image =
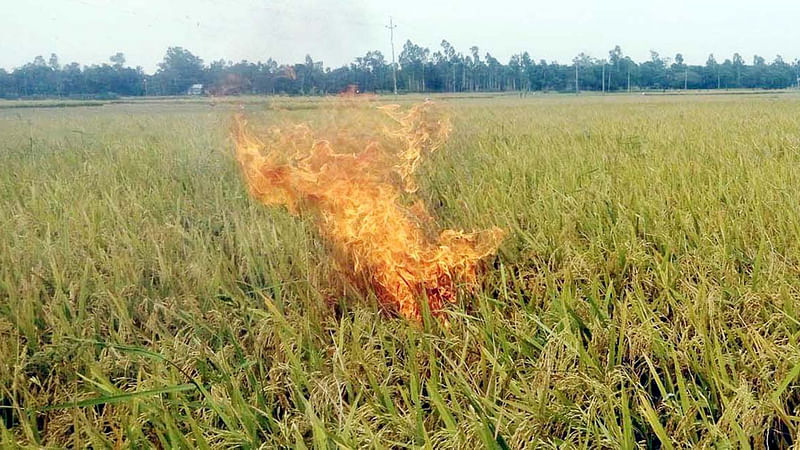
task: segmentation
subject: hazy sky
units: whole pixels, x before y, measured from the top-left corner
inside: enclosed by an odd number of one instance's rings
[[[756,53],[771,61],[779,53],[788,61],[800,57],[800,0],[689,0],[649,1],[645,0],[499,1],[478,1],[398,0],[392,1],[334,0],[0,0],[0,67],[10,69],[30,61],[37,55],[57,54],[62,64],[74,61],[84,64],[107,62],[109,56],[121,50],[130,65],[153,71],[169,46],[183,46],[208,62],[218,59],[258,61],[272,57],[282,63],[302,62],[307,52],[327,66],[344,64],[374,48],[391,58],[388,31],[384,26],[392,15],[396,24],[395,41],[397,53],[408,38],[435,51],[443,38],[448,40],[465,54],[472,45],[479,45],[482,57],[487,50],[504,63],[513,54],[527,49],[533,58],[568,62],[581,51],[602,58],[616,44],[637,61],[648,59],[651,48],[670,58],[680,51],[688,62],[702,64],[712,51],[720,61],[738,51],[749,64]]]

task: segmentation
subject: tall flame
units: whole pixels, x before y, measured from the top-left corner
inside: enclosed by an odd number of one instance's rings
[[[498,227],[477,234],[445,229],[435,240],[426,232],[434,226],[421,201],[405,206],[417,188],[412,176],[424,154],[440,149],[450,133],[450,122],[430,101],[404,110],[397,105],[378,107],[393,123],[369,138],[343,127],[327,134],[302,123],[272,129],[263,137],[254,137],[242,115],[236,116],[233,132],[237,157],[252,195],[266,205],[285,205],[292,214],[311,214],[316,218],[322,233],[332,244],[336,256],[355,274],[360,275],[372,285],[379,300],[409,319],[419,321],[421,317],[420,300],[426,299],[433,315],[441,314],[444,304],[455,301],[458,282],[473,287],[477,282],[477,267],[481,259],[494,253],[504,234]]]

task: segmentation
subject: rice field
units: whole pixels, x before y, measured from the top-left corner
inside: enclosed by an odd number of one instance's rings
[[[416,176],[420,195],[440,227],[470,231],[499,226],[508,232],[496,256],[487,259],[478,289],[447,308],[448,327],[426,315],[420,326],[382,311],[373,293],[341,288],[329,250],[311,219],[290,215],[284,208],[266,207],[249,197],[235,160],[229,130],[233,114],[243,108],[253,124],[324,120],[330,112],[325,101],[289,98],[143,102],[44,108],[0,107],[0,447],[181,448],[665,448],[789,448],[798,443],[800,416],[800,94],[766,93],[757,95],[454,97],[435,98],[449,110],[455,128],[445,147],[424,161]],[[423,98],[401,97],[409,105]]]

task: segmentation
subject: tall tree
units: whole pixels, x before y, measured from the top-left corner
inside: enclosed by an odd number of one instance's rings
[[[169,47],[163,60],[159,65],[159,69],[155,76],[159,82],[162,93],[168,95],[175,95],[185,93],[191,85],[202,82],[204,77],[204,68],[202,59],[196,56],[189,51],[180,47]]]
[[[615,48],[609,51],[609,63],[608,90],[614,90],[618,89],[620,79],[621,63],[623,59],[623,54],[620,46],[616,44]]]
[[[114,68],[116,69],[120,69],[124,67],[126,60],[125,55],[121,52],[117,52],[117,53],[109,57],[109,61],[112,62]]]
[[[712,52],[709,56],[706,62],[705,69],[703,72],[703,87],[707,89],[712,88],[719,89],[721,86],[721,80],[720,67]]]
[[[742,87],[742,72],[745,65],[744,60],[739,53],[734,53],[732,63],[735,71],[736,77],[736,87]]]

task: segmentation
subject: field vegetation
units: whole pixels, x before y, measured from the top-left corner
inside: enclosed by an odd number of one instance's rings
[[[448,328],[427,316],[421,326],[382,312],[373,293],[338,289],[330,254],[312,221],[252,201],[238,171],[229,132],[236,101],[120,103],[85,108],[0,108],[0,447],[331,448],[787,448],[796,443],[800,420],[800,96],[767,94],[742,96],[549,96],[439,99],[449,110],[455,127],[447,146],[424,161],[416,177],[420,195],[442,228],[477,230],[497,225],[508,231],[497,255],[487,262],[478,290],[447,309]],[[315,121],[327,114],[325,101],[249,98],[243,107],[252,123],[264,126],[280,120]]]

